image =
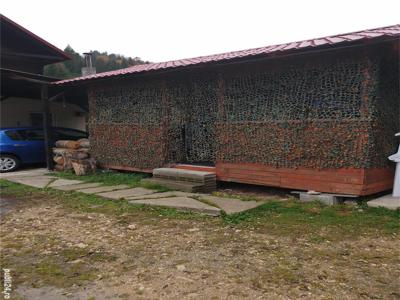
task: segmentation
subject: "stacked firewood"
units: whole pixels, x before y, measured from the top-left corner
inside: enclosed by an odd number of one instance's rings
[[[94,172],[96,168],[95,162],[93,158],[90,158],[89,149],[89,139],[81,139],[77,141],[67,140],[60,140],[55,143],[55,148],[53,148],[53,157],[55,164],[55,170],[59,171],[63,171],[72,170],[78,175],[83,175]]]

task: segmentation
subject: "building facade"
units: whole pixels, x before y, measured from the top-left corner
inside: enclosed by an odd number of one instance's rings
[[[86,78],[86,83],[89,102],[89,128],[92,152],[102,166],[117,169],[150,171],[154,168],[180,163],[213,166],[219,180],[343,194],[366,195],[390,189],[393,182],[393,167],[387,158],[397,147],[394,135],[400,128],[399,63],[399,39],[357,44],[351,43],[343,47],[315,48],[311,51],[297,51],[275,56],[259,57],[246,60],[230,60],[220,64],[208,64],[193,68],[170,69],[163,72],[146,72],[129,76],[109,76]]]

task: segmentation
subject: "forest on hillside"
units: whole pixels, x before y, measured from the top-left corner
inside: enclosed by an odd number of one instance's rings
[[[53,77],[61,79],[66,79],[81,76],[81,69],[84,65],[84,56],[74,51],[72,47],[68,45],[64,50],[64,51],[70,55],[72,59],[64,62],[49,65],[45,67],[44,72],[45,76]],[[93,64],[96,68],[97,73],[115,70],[125,68],[136,65],[140,64],[149,63],[142,60],[138,57],[126,57],[122,55],[116,54],[109,54],[106,52],[92,51],[92,58]]]

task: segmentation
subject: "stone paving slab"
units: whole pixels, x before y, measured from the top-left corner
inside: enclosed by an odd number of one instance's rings
[[[89,188],[92,188],[101,186],[101,183],[79,183],[81,184],[76,184],[53,187],[56,189],[66,191],[72,191]]]
[[[120,199],[135,196],[141,196],[156,193],[154,192],[156,191],[148,189],[139,187],[137,188],[125,189],[116,191],[112,191],[103,193],[96,194],[99,196],[112,199]]]
[[[126,189],[130,186],[124,185],[118,185],[114,186],[102,186],[90,188],[88,188],[76,190],[78,192],[80,192],[88,194],[95,194],[112,191],[124,189]]]
[[[55,179],[57,179],[55,177],[47,176],[28,176],[26,177],[13,177],[7,178],[7,180],[18,183],[34,187],[40,188],[44,188],[51,182]]]
[[[0,178],[5,179],[11,178],[14,177],[18,177],[37,176],[42,176],[45,174],[49,173],[50,171],[45,168],[37,168],[33,169],[30,169],[12,172],[2,173],[0,173]]]
[[[199,194],[198,197],[200,200],[204,200],[220,208],[226,212],[227,215],[241,212],[254,208],[264,203],[265,202],[259,201],[243,201],[238,199],[213,196],[209,195]]]
[[[138,200],[132,200],[128,203],[135,204],[141,204],[153,206],[158,206],[175,208],[179,210],[188,211],[193,211],[203,213],[209,215],[216,216],[220,215],[221,210],[215,207],[206,204],[194,199],[186,197],[171,197],[167,198],[150,199]]]
[[[134,196],[128,197],[125,199],[130,200],[135,200],[152,199],[163,198],[177,196],[181,196],[190,197],[195,195],[197,195],[193,193],[189,193],[178,191],[169,191],[167,192],[163,192],[157,193],[157,192],[152,194],[140,196]]]
[[[386,195],[384,196],[383,196],[367,202],[367,205],[370,207],[383,207],[389,209],[395,210],[399,208],[400,208],[400,197],[394,197],[391,195]]]
[[[71,185],[75,185],[83,182],[79,180],[77,180],[61,179],[57,179],[49,184],[48,187],[57,187]]]

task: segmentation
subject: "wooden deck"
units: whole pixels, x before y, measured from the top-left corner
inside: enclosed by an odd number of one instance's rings
[[[321,170],[301,168],[294,169],[286,168],[277,168],[258,164],[240,163],[242,164],[222,163],[217,163],[216,166],[217,179],[223,181],[237,182],[304,190],[313,190],[321,192],[357,195],[368,195],[392,189],[394,174],[394,169],[357,169],[353,168],[343,169],[327,169]]]
[[[358,169],[354,168],[338,169],[326,169],[322,170],[302,168],[293,169],[289,168],[277,168],[260,164],[242,163],[217,163],[215,167],[191,165],[187,164],[175,164],[169,167],[190,170],[216,173],[217,180],[222,181],[244,183],[286,188],[300,190],[312,190],[329,193],[357,195],[360,196],[369,195],[392,189],[394,177],[394,169],[387,168],[377,169]],[[129,171],[152,173],[152,169],[142,169],[133,167],[108,165],[103,165],[100,167],[105,168]]]
[[[216,173],[216,167],[208,166],[193,165],[187,164],[175,164],[171,166],[171,167],[179,169],[190,170],[195,171],[199,171]]]

